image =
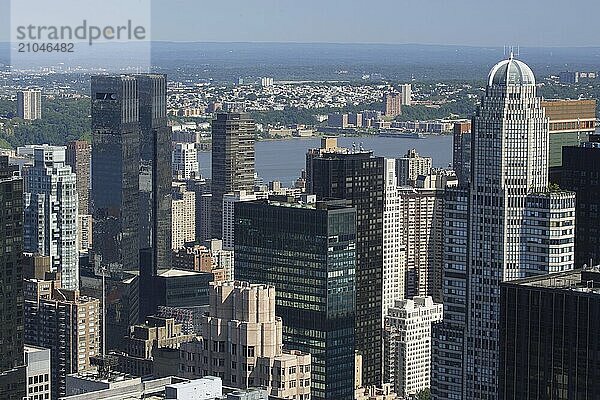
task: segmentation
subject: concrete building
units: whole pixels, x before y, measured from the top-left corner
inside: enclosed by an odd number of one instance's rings
[[[203,318],[202,333],[195,341],[181,344],[180,375],[191,379],[210,375],[220,377],[227,386],[244,389],[251,387],[266,387],[270,395],[286,399],[310,399],[311,375],[311,355],[297,351],[284,351],[282,343],[282,319],[275,316],[275,288],[271,286],[256,285],[240,282],[231,282],[216,285],[211,288],[209,312]]]
[[[273,78],[271,77],[262,77],[260,81],[262,87],[268,87],[273,86]]]
[[[21,90],[17,92],[17,116],[25,120],[34,120],[42,118],[41,103],[41,90],[37,89],[29,89],[25,90]]]
[[[428,175],[431,173],[432,165],[432,157],[423,157],[419,155],[415,149],[411,149],[402,157],[396,159],[396,173],[399,186],[414,186],[416,180],[419,175]]]
[[[25,395],[25,368],[23,364],[23,334],[24,330],[23,319],[23,267],[22,263],[23,235],[22,215],[23,211],[23,181],[19,175],[19,167],[9,165],[9,156],[0,156],[0,211],[0,246],[3,250],[0,254],[0,280],[2,284],[2,291],[0,298],[0,391],[7,400],[21,400]]]
[[[443,303],[447,310],[443,322],[434,329],[434,365],[432,377],[432,399],[463,398],[497,399],[500,353],[499,349],[500,313],[500,282],[544,274],[556,269],[568,270],[574,267],[574,227],[571,213],[574,205],[574,192],[553,192],[548,183],[548,119],[536,93],[534,74],[527,65],[511,57],[494,65],[490,73],[485,93],[472,120],[471,181],[468,189],[458,189],[450,194],[447,224],[449,236],[445,236],[444,250]],[[559,241],[554,241],[554,234],[559,234]]]
[[[145,323],[130,327],[129,335],[123,338],[124,343],[123,352],[113,353],[118,359],[119,364],[117,370],[130,375],[142,377],[152,376],[156,376],[154,369],[154,357],[157,350],[166,348],[169,349],[179,349],[181,343],[189,341],[194,337],[190,334],[184,334],[182,331],[182,325],[175,322],[174,318],[166,318],[151,316],[146,319]],[[175,370],[178,363],[179,362],[175,362]]]
[[[171,209],[172,215],[172,233],[171,238],[172,242],[171,246],[172,250],[181,248],[185,243],[194,242],[196,239],[196,219],[195,206],[196,204],[195,193],[186,189],[185,183],[174,183],[172,185],[172,205]]]
[[[432,325],[442,320],[443,314],[443,304],[434,303],[432,297],[416,297],[408,300],[397,300],[394,306],[389,309],[385,322],[384,335],[385,354],[384,369],[384,381],[392,384],[395,392],[400,396],[406,397],[415,395],[421,391],[430,388],[432,340]]]
[[[389,92],[384,94],[383,102],[384,104],[384,113],[386,117],[390,118],[394,118],[401,114],[401,106],[403,97],[400,93],[394,92]]]
[[[600,329],[600,320],[596,317],[600,312],[600,270],[596,267],[590,269],[576,270],[504,282],[500,285],[500,336],[499,385],[498,400],[548,398],[561,399],[600,398],[600,369],[597,355],[600,350],[600,344],[595,333]]]
[[[400,84],[401,92],[401,105],[406,106],[411,106],[412,104],[412,88],[411,84],[402,84],[401,86]]]
[[[81,140],[77,140],[67,143],[66,150],[66,164],[70,166],[73,172],[76,176],[76,188],[78,196],[79,215],[85,215],[89,214],[89,202],[90,180],[91,154],[91,146],[89,142]]]
[[[26,375],[26,388],[27,396],[23,399],[32,400],[43,400],[51,398],[51,357],[50,350],[44,348],[32,346],[24,346],[25,355]]]
[[[332,127],[338,128],[345,129],[349,127],[348,114],[346,113],[333,113],[328,115],[327,124],[327,126]]]
[[[442,261],[443,247],[444,189],[400,187],[398,188],[400,224],[395,228],[399,230],[400,246],[405,249],[405,273],[404,280],[405,296],[409,298],[417,296],[431,296],[439,302],[441,298],[441,287]]]
[[[175,143],[172,152],[172,167],[173,179],[178,180],[187,180],[200,178],[199,166],[198,162],[197,151],[195,143]]]
[[[100,354],[100,304],[99,300],[82,296],[76,291],[55,288],[49,296],[39,292],[37,297],[26,297],[25,302],[25,344],[51,349],[51,384],[52,400],[65,395],[66,391],[66,376],[71,373],[87,371],[93,369],[89,358]]]
[[[212,236],[206,239],[214,238],[222,239],[223,207],[223,198],[225,194],[241,190],[251,192],[254,186],[255,164],[254,139],[256,124],[247,113],[217,114],[212,125],[212,191],[211,214]]]
[[[77,248],[80,253],[88,253],[92,249],[93,241],[93,217],[89,214],[84,214],[86,215],[78,214],[77,235]]]
[[[76,175],[65,162],[65,147],[42,145],[34,145],[34,166],[24,168],[24,251],[50,256],[51,260],[51,270],[60,272],[61,286],[66,289],[77,290],[79,286],[79,249],[77,240],[78,228],[78,199]]]
[[[223,248],[226,250],[234,250],[234,207],[236,202],[252,201],[257,199],[257,195],[253,193],[248,193],[244,190],[240,191],[236,191],[232,193],[228,193],[223,196]]]

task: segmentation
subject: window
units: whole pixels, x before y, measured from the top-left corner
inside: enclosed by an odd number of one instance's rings
[[[248,351],[247,354],[248,357],[254,357],[255,353],[255,349],[254,346],[248,346],[247,351]]]
[[[236,355],[237,349],[237,345],[235,344],[231,344],[231,353],[232,355]]]

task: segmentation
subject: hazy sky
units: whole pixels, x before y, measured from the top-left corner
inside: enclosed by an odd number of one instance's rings
[[[515,45],[530,46],[600,46],[599,26],[593,17],[600,14],[600,0],[503,0],[499,1],[479,0],[152,0],[152,39],[179,41],[256,41],[404,43],[476,45],[489,46]],[[6,6],[9,0],[0,0],[0,41],[8,39]],[[58,7],[64,0],[53,0],[51,4],[65,14],[67,9]],[[99,8],[103,1],[93,1]],[[125,3],[137,0],[121,0]],[[15,0],[23,3],[29,0]]]

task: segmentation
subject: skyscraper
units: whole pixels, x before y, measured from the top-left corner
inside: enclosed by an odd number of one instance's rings
[[[254,185],[254,164],[255,160],[254,145],[255,124],[248,114],[244,113],[218,114],[212,123],[212,187],[211,212],[212,238],[222,239],[223,194],[241,190],[252,192]]]
[[[17,92],[17,116],[25,120],[32,120],[41,119],[42,116],[41,111],[41,90],[37,89],[28,89],[26,90],[22,90]]]
[[[126,76],[92,76],[92,131],[93,135],[92,158],[92,209],[94,217],[94,254],[96,264],[108,267],[109,272],[118,273],[124,270],[135,270],[139,268],[139,249],[151,248],[152,271],[170,266],[171,186],[171,152],[170,129],[167,125],[166,106],[166,76],[155,74]]]
[[[202,316],[201,335],[191,342],[181,344],[180,373],[183,377],[218,376],[230,387],[246,389],[252,387],[265,387],[271,396],[284,399],[310,399],[311,375],[311,355],[297,350],[284,350],[282,343],[282,319],[275,314],[275,287],[236,281],[213,285],[210,290],[210,304],[207,312]]]
[[[357,238],[356,285],[356,349],[363,355],[363,380],[366,386],[380,386],[382,376],[382,349],[383,281],[383,235],[384,191],[384,158],[373,156],[372,151],[343,149],[336,148],[330,151],[314,152],[313,157],[307,157],[307,170],[312,171],[308,185],[319,199],[347,199],[357,210]]]
[[[308,196],[308,201],[298,201],[274,196],[269,200],[258,200],[235,203],[235,279],[272,285],[276,288],[275,313],[283,319],[283,343],[289,347],[312,354],[312,399],[353,399],[354,389],[355,275],[356,253],[356,209],[347,205],[345,200],[314,203],[314,196]]]
[[[401,94],[396,92],[389,92],[384,94],[384,100],[383,98],[384,106],[384,113],[386,117],[394,118],[401,114],[401,110],[402,98]]]
[[[493,66],[489,75],[486,91],[472,121],[471,166],[471,180],[469,190],[462,195],[453,194],[449,205],[454,215],[448,219],[448,223],[457,223],[456,231],[447,237],[443,282],[445,307],[449,312],[434,338],[433,399],[497,399],[498,394],[500,290],[501,281],[573,269],[574,194],[570,192],[550,191],[548,184],[548,120],[536,94],[535,79],[530,67],[512,57]],[[452,256],[456,253],[466,253],[465,262]],[[467,238],[466,242],[453,240],[458,237]],[[461,216],[467,220],[458,221]]]
[[[134,76],[138,83],[139,104],[140,142],[140,221],[141,236],[140,248],[152,248],[153,270],[170,268],[171,263],[171,232],[168,228],[171,224],[171,184],[172,178],[171,155],[171,128],[167,123],[167,80],[166,75],[158,74],[142,74]],[[144,174],[149,174],[151,184],[149,187],[143,183],[147,178]],[[147,225],[141,221],[148,222],[149,235],[145,234]]]
[[[398,185],[403,186],[414,186],[418,176],[421,175],[426,175],[430,174],[432,167],[432,158],[420,156],[415,149],[410,149],[404,156],[397,159],[396,162],[396,173],[398,181]]]
[[[402,94],[401,101],[401,105],[411,106],[412,102],[412,88],[411,84],[403,84],[399,87],[401,87],[401,96]]]
[[[587,142],[581,147],[563,147],[562,164],[557,182],[562,188],[576,192],[576,217],[575,256],[576,266],[581,267],[585,265],[591,266],[600,264],[600,181],[598,177],[600,173],[600,142]]]
[[[92,184],[91,207],[93,218],[93,257],[97,267],[102,266],[115,275],[127,270],[136,270],[139,266],[139,197],[140,151],[139,97],[137,80],[131,76],[91,76],[91,103],[93,144],[92,145]]]
[[[81,140],[77,140],[67,143],[66,156],[66,164],[70,166],[72,170],[72,172],[76,174],[76,186],[79,204],[79,215],[87,215],[89,211],[90,171],[91,161],[91,146],[89,142]]]
[[[72,172],[71,167],[65,164],[65,147],[41,145],[34,147],[34,165],[24,169],[24,251],[50,256],[51,262],[51,271],[60,273],[62,287],[71,290],[79,289],[79,260],[77,234],[78,228],[78,196],[76,188],[76,175]]]
[[[24,340],[23,335],[24,328],[23,315],[23,268],[21,260],[23,245],[23,182],[18,173],[18,167],[9,165],[7,156],[0,156],[0,211],[0,246],[3,250],[0,254],[0,280],[2,284],[2,290],[0,294],[0,344],[0,393],[8,400],[21,400],[25,395],[25,370],[23,363]]]

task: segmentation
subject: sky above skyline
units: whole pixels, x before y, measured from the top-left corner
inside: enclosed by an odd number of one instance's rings
[[[150,0],[152,4],[152,39],[169,41],[234,42],[301,42],[446,44],[472,46],[501,46],[505,45],[570,47],[577,46],[600,46],[597,24],[591,16],[600,14],[600,0],[504,0],[500,2],[485,0],[240,0],[217,1],[197,0]],[[7,41],[9,37],[9,26],[8,0],[0,0],[0,41]],[[131,13],[131,19],[136,19],[130,5],[147,0],[123,0],[129,10],[117,13],[121,19]],[[52,3],[56,10],[68,15],[68,0],[57,0]],[[94,19],[94,12],[90,12],[90,20]],[[93,2],[101,8],[102,2]],[[63,2],[63,7],[56,7]]]

